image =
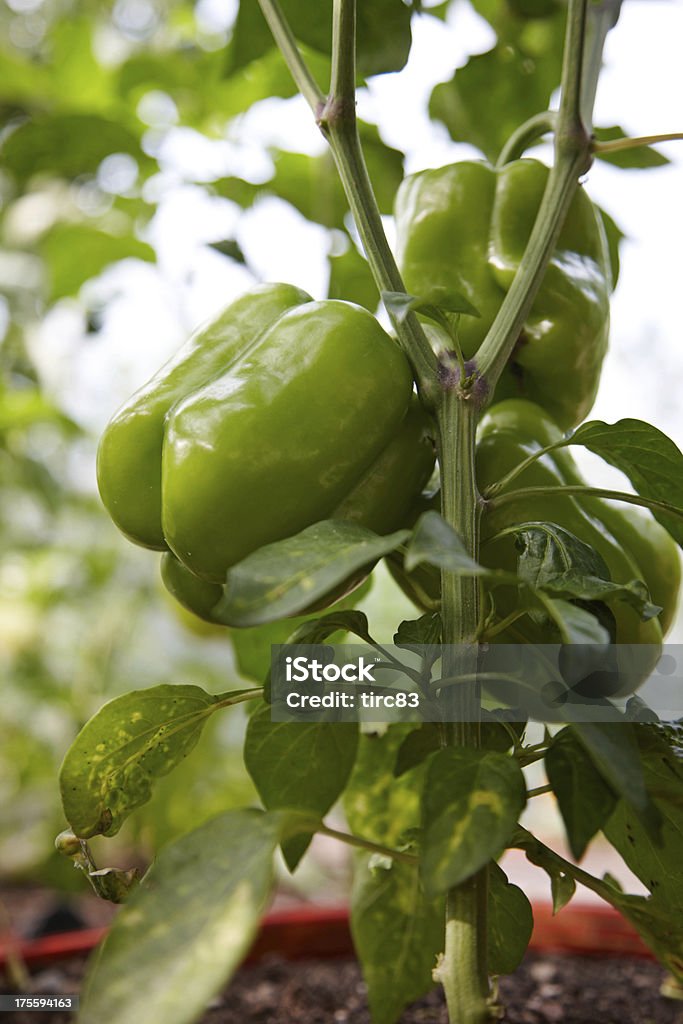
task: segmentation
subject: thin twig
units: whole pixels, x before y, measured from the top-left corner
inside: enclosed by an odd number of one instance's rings
[[[348,845],[395,860],[414,865],[418,864],[418,857],[405,851],[399,851],[352,834],[343,832],[323,825],[317,829],[318,833],[341,841]]]

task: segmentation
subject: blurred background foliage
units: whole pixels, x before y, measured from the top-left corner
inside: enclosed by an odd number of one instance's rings
[[[156,559],[120,538],[99,505],[93,481],[97,431],[121,400],[151,372],[195,322],[191,292],[202,267],[174,264],[173,246],[182,248],[182,236],[167,241],[162,215],[166,201],[188,185],[229,212],[206,237],[202,257],[226,262],[225,290],[214,298],[213,312],[263,273],[241,226],[247,214],[275,196],[322,231],[327,295],[355,300],[374,311],[379,301],[330,159],[308,117],[305,153],[249,135],[253,124],[276,125],[295,89],[254,0],[235,2],[163,0],[1,0],[0,5],[0,661],[0,876],[47,878],[64,885],[81,883],[51,852],[54,835],[63,827],[56,778],[61,757],[79,728],[105,700],[132,688],[163,682],[194,682],[217,693],[240,677],[261,678],[271,642],[285,640],[288,626],[211,635],[182,617],[161,592]],[[373,76],[399,72],[407,62],[416,18],[447,25],[462,6],[477,14],[490,44],[434,87],[428,105],[435,132],[491,159],[520,122],[546,108],[559,80],[564,4],[559,0],[460,0],[432,3],[375,0],[359,4],[359,87]],[[121,844],[136,844],[142,854],[233,802],[250,802],[253,791],[240,763],[241,714],[218,716],[191,758],[156,789],[153,803],[134,816]],[[282,0],[322,89],[328,83],[331,0]],[[366,119],[360,129],[381,212],[388,216],[404,169],[404,154]],[[364,603],[378,636],[386,635],[411,609],[382,574]],[[144,330],[131,341],[116,315],[122,288],[134,291]],[[60,315],[78,325],[69,344],[60,344]],[[667,161],[650,151],[637,151],[636,166],[655,166]],[[112,265],[122,262],[128,276],[112,276]]]

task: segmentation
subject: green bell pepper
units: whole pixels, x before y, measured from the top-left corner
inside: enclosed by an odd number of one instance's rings
[[[200,582],[222,584],[230,568],[257,548],[296,533],[322,518],[347,518],[382,533],[398,527],[432,471],[434,456],[427,416],[414,398],[410,368],[402,352],[370,313],[358,306],[338,301],[316,302],[289,285],[269,285],[244,295],[203,331],[126,404],[106,428],[97,456],[100,494],[114,521],[132,540],[149,547],[168,550]],[[179,587],[173,563],[166,560],[164,574],[172,592]],[[215,590],[200,599],[195,591],[189,602],[208,612]]]
[[[286,284],[270,284],[249,291],[230,305],[213,321],[196,332],[180,349],[113,417],[100,439],[97,457],[97,477],[101,497],[114,522],[129,539],[140,545],[157,550],[165,550],[167,546],[162,524],[161,457],[167,417],[171,409],[188,394],[220,374],[253,344],[288,309],[311,300],[304,291]]]
[[[356,485],[331,513],[330,518],[354,521],[380,534],[388,533],[404,525],[410,514],[413,500],[427,481],[433,467],[434,457],[430,424],[417,399],[413,397],[404,418],[395,434]],[[224,593],[221,585],[198,577],[171,553],[167,552],[161,558],[161,575],[165,586],[182,607],[206,622],[215,623],[214,609]],[[333,604],[362,583],[372,569],[372,565],[337,587],[322,600],[305,610],[309,613]]]
[[[484,162],[467,161],[414,174],[403,181],[396,198],[398,260],[407,291],[438,303],[439,296],[457,291],[479,310],[480,318],[461,314],[457,332],[465,359],[476,359],[476,352],[489,329],[520,264],[547,181],[548,169],[537,161],[523,158],[496,169]],[[575,194],[539,291],[492,399],[527,398],[546,408],[564,429],[575,425],[585,417],[594,402],[608,337],[611,272],[605,234],[600,215],[582,189]],[[429,328],[442,347],[452,347],[442,332]]]

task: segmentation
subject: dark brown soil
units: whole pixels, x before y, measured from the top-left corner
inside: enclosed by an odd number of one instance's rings
[[[661,967],[647,960],[530,954],[515,976],[500,979],[500,995],[506,1011],[502,1021],[515,1024],[683,1024],[683,1003],[660,997],[659,988],[665,975]],[[214,1001],[200,1024],[370,1024],[364,987],[357,965],[349,961],[317,961],[290,963],[275,958],[239,972],[226,993]],[[33,972],[32,987],[35,994],[73,993],[78,990],[84,960],[75,960],[66,965],[53,966]],[[400,1024],[446,1024],[447,1018],[440,992],[436,990],[404,1014]],[[63,1013],[14,1012],[0,1015],[9,1024],[70,1024],[71,1018]]]

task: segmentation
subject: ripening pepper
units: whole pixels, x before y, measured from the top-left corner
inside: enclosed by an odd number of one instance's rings
[[[525,487],[559,487],[558,494],[519,500],[483,511],[481,519],[481,562],[489,567],[516,571],[517,554],[513,536],[492,539],[504,530],[528,522],[553,522],[595,549],[607,565],[612,582],[627,583],[635,579],[644,581],[653,602],[663,608],[659,616],[643,621],[633,607],[617,597],[608,602],[615,619],[617,644],[660,644],[671,623],[676,605],[681,576],[678,548],[665,529],[650,516],[636,512],[630,507],[616,507],[599,498],[563,495],[562,485],[585,483],[568,448],[546,454],[523,471],[509,486],[516,491]],[[476,460],[477,482],[481,491],[504,477],[531,454],[562,439],[562,432],[546,411],[526,400],[508,400],[491,407],[483,417],[478,430]],[[438,607],[440,595],[439,572],[423,567],[407,575],[395,559],[389,563],[393,575],[415,603],[430,610]],[[552,625],[541,626],[525,615],[494,638],[501,643],[555,643],[559,641]],[[512,586],[495,589],[496,617],[502,619],[515,610],[517,595]]]
[[[398,263],[408,292],[438,302],[438,295],[455,291],[463,295],[480,311],[480,318],[464,314],[459,317],[458,335],[465,357],[471,360],[485,337],[520,264],[547,181],[548,169],[537,161],[523,158],[496,169],[485,162],[466,161],[414,174],[403,181],[396,198]],[[577,425],[592,408],[608,337],[611,272],[605,234],[600,215],[581,188],[575,195],[539,291],[509,361],[497,385],[493,402],[516,397],[529,399],[547,409],[563,429]]]
[[[306,294],[288,285],[267,285],[243,295],[191,341],[116,414],[104,432],[98,452],[98,479],[101,496],[115,522],[129,538],[147,547],[169,551],[201,583],[222,584],[230,568],[257,548],[296,533],[322,518],[350,518],[380,533],[396,528],[432,471],[434,459],[427,418],[413,395],[411,374],[405,356],[368,311],[341,301],[312,302]],[[164,577],[178,579],[168,559]],[[190,602],[202,606],[196,591]]]

